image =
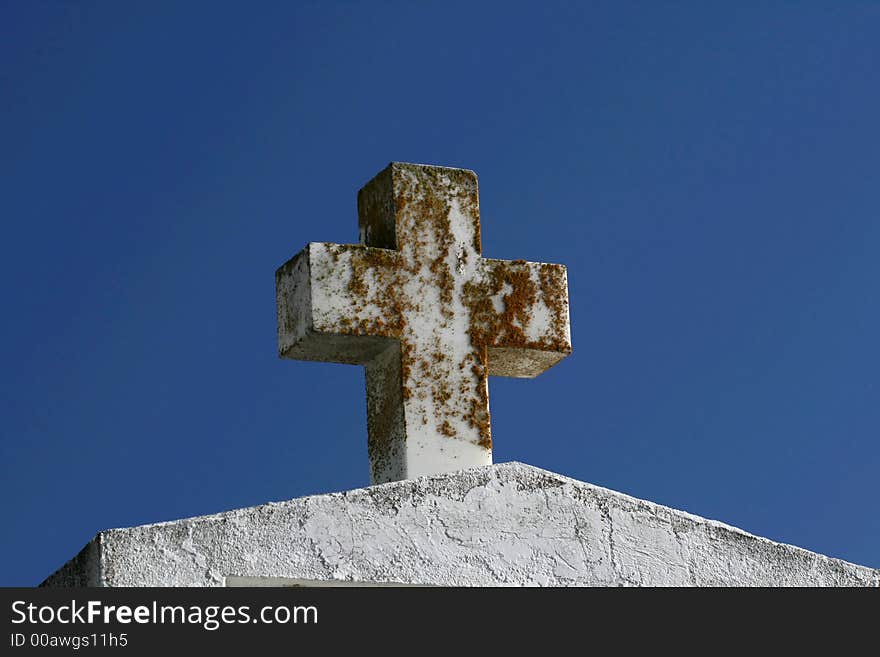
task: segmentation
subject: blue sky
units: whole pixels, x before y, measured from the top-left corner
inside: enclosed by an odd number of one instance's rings
[[[748,532],[880,568],[880,112],[880,5],[865,2],[295,3],[0,2],[0,181],[2,318],[0,325],[0,495],[3,501],[1,585],[36,585],[102,529],[168,520],[368,484],[363,371],[358,367],[277,359],[273,271],[310,241],[357,242],[356,189],[392,160],[471,168],[480,176],[484,256],[563,263],[568,266],[574,355],[535,380],[490,379],[495,461],[520,461],[744,528]]]

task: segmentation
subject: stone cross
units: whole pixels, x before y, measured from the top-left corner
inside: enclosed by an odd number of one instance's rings
[[[477,177],[469,170],[393,162],[358,192],[359,243],[354,245],[313,242],[276,271],[279,356],[285,358],[365,365],[370,478],[374,484],[490,464],[492,448],[487,376],[535,377],[571,353],[566,269],[563,265],[482,258]]]

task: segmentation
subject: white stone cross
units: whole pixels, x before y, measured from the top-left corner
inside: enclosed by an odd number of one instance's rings
[[[285,358],[365,365],[366,376],[368,439],[371,479],[374,484],[492,463],[487,376],[535,377],[571,353],[566,268],[562,265],[482,258],[477,179],[474,171],[393,162],[358,192],[359,245],[314,242],[276,271],[279,356]]]

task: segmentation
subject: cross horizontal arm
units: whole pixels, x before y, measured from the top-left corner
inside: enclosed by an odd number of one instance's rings
[[[388,340],[400,337],[402,322],[401,311],[386,293],[399,254],[393,251],[359,245],[345,245],[313,242],[276,271],[279,355],[283,358],[354,364],[365,364],[390,345]]]
[[[480,283],[465,284],[465,302],[471,313],[471,341],[474,346],[486,346],[488,351],[489,375],[528,378],[535,377],[565,358],[572,351],[569,318],[569,309],[566,268],[562,265],[514,260],[483,259]]]

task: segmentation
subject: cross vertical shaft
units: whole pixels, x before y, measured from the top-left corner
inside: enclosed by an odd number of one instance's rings
[[[388,294],[405,317],[399,340],[366,368],[369,439],[368,443],[374,479],[389,480],[492,463],[488,409],[488,376],[483,366],[485,347],[474,348],[468,332],[469,313],[462,303],[464,284],[475,277],[480,259],[479,207],[476,176],[471,171],[433,167],[397,167],[392,165],[375,177],[358,194],[360,240],[365,246],[396,250],[400,255],[400,266],[389,278]]]

